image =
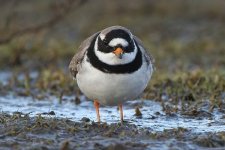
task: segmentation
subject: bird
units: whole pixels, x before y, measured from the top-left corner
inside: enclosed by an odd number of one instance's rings
[[[123,112],[123,103],[129,100],[134,100],[139,97],[144,90],[146,88],[154,70],[154,60],[152,56],[147,49],[143,46],[142,42],[139,38],[132,34],[130,30],[126,28],[121,26],[115,25],[116,26],[111,26],[104,29],[95,33],[82,42],[78,49],[77,53],[73,57],[69,65],[69,70],[73,77],[77,82],[78,87],[85,96],[90,99],[93,100],[96,111],[97,117],[97,122],[101,122],[99,109],[100,105],[113,106],[117,105],[119,109],[120,117],[120,121],[124,123]]]

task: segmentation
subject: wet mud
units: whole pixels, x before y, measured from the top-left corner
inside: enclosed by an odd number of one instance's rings
[[[163,110],[163,108],[159,102],[148,100],[137,100],[128,102],[124,104],[125,122],[121,124],[119,120],[119,115],[117,107],[108,107],[102,106],[100,109],[102,123],[96,123],[96,116],[92,101],[87,100],[84,96],[80,96],[80,103],[77,105],[72,97],[64,97],[62,102],[60,103],[57,97],[51,96],[44,100],[40,100],[27,97],[9,95],[0,98],[0,106],[1,110],[0,119],[0,144],[1,149],[31,149],[120,149],[206,149],[210,147],[224,148],[225,144],[225,125],[224,114],[215,109],[212,113],[203,110],[196,112],[170,114],[166,114]]]

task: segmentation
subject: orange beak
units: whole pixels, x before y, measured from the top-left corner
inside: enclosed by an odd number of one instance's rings
[[[119,58],[122,59],[122,56],[124,52],[122,48],[118,47],[119,48],[115,48],[117,49],[112,52]]]

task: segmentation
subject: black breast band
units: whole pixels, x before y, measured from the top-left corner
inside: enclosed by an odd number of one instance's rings
[[[87,57],[89,58],[91,65],[97,69],[102,71],[102,72],[114,74],[120,74],[131,73],[137,71],[142,65],[142,54],[139,47],[136,42],[134,39],[134,41],[137,48],[137,53],[135,59],[131,62],[126,64],[114,65],[110,65],[103,62],[99,60],[99,59],[96,55],[94,51],[94,47],[95,43],[96,40],[98,35],[95,36],[97,37],[94,37],[88,49],[87,50]]]

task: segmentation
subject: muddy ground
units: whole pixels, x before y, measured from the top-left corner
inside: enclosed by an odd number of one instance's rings
[[[36,86],[41,83],[39,75],[33,75],[36,73],[26,74],[22,74],[16,78],[8,73],[0,74],[4,80],[9,82],[2,82],[0,104],[1,111],[0,120],[0,135],[1,141],[0,143],[1,149],[98,149],[205,149],[212,148],[223,149],[225,146],[225,119],[224,90],[218,91],[222,99],[214,100],[216,99],[207,99],[197,100],[194,96],[198,91],[202,91],[207,83],[203,82],[204,87],[199,85],[199,89],[183,97],[182,91],[176,95],[173,93],[163,93],[159,100],[143,99],[153,94],[157,94],[161,87],[156,88],[155,84],[151,92],[145,91],[143,98],[128,102],[124,104],[125,123],[121,124],[119,120],[119,115],[117,107],[101,106],[100,110],[102,119],[100,124],[96,123],[96,116],[92,101],[89,100],[82,95],[76,87],[71,90],[65,90],[61,93],[56,92],[61,88],[58,78],[51,80],[52,85],[45,89],[38,89]],[[178,88],[185,87],[180,82],[173,79],[171,85],[167,83],[168,79],[162,81],[168,85],[163,88],[170,89],[174,83],[177,87],[172,88]],[[211,82],[213,89],[217,86],[224,86],[224,81],[219,84],[214,84]],[[179,99],[180,95],[184,99],[176,101],[172,100],[172,97]],[[198,74],[198,80],[204,78]],[[26,78],[29,75],[29,84]],[[72,93],[77,90],[76,95]],[[193,79],[193,74],[189,77]],[[217,77],[222,80],[222,76]],[[190,79],[185,79],[186,83]],[[206,95],[206,91],[202,94]]]
[[[69,0],[57,2],[53,0],[45,1],[19,1],[14,0],[0,2],[0,99],[0,149],[63,149],[154,149],[225,149],[225,46],[224,42],[225,36],[225,2],[218,0],[207,0],[189,1],[181,0],[163,1],[146,0],[136,3],[127,0],[106,2],[101,0],[91,1],[86,1],[75,3]],[[155,71],[148,86],[141,96],[135,100],[124,104],[125,121],[122,125],[119,121],[118,107],[101,106],[100,110],[102,121],[99,125],[96,121],[96,116],[92,101],[88,100],[79,90],[75,81],[73,81],[68,70],[68,65],[81,41],[93,33],[106,27],[118,24],[128,28],[141,39],[155,59]]]
[[[29,117],[29,115],[17,112],[12,115],[1,113],[0,120],[1,118],[0,139],[1,149],[73,149],[203,149],[217,147],[221,148],[225,146],[225,131],[215,132],[208,132],[196,133],[182,127],[170,129],[166,129],[162,131],[155,132],[148,129],[138,127],[129,123],[114,123],[110,124],[104,123],[99,124],[89,120],[88,118],[84,118],[79,122],[75,122],[68,119],[58,119],[54,117],[43,117],[39,115],[35,117]]]

